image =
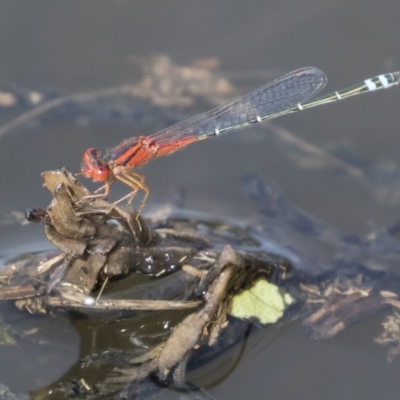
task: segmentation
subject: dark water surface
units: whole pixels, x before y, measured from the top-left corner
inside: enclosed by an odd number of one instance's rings
[[[217,56],[221,62],[220,70],[245,82],[247,89],[252,89],[273,78],[300,67],[312,65],[322,69],[329,78],[328,91],[340,89],[376,74],[400,69],[399,25],[400,5],[399,0],[365,1],[220,1],[215,3],[191,1],[98,1],[38,2],[23,3],[0,1],[0,84],[3,88],[28,87],[43,91],[80,92],[136,82],[142,77],[139,70],[130,60],[130,56],[165,54],[178,64],[187,65],[198,59]],[[399,204],[394,196],[381,202],[372,189],[347,176],[320,170],[304,170],[257,128],[253,136],[251,130],[196,144],[172,156],[154,161],[141,169],[151,190],[149,205],[162,202],[171,185],[182,186],[186,192],[186,206],[190,209],[246,220],[254,215],[255,207],[243,192],[242,176],[257,171],[264,180],[277,182],[293,203],[331,224],[359,234],[368,233],[367,222],[371,221],[378,226],[387,226],[399,219]],[[309,339],[300,325],[291,325],[279,334],[259,332],[250,339],[243,357],[230,374],[208,390],[218,399],[266,398],[277,399],[397,399],[400,393],[399,360],[388,365],[384,348],[376,346],[372,339],[379,333],[382,316],[376,316],[353,327],[333,341],[315,342]],[[83,151],[92,145],[104,150],[127,137],[151,132],[153,127],[161,128],[157,121],[148,121],[145,132],[135,131],[127,124],[103,123],[89,124],[82,120],[43,126],[28,126],[0,138],[0,215],[5,216],[12,211],[24,211],[28,206],[46,205],[50,197],[41,187],[41,171],[62,166],[78,171]],[[361,154],[374,163],[399,159],[399,110],[400,87],[281,118],[274,123],[319,146],[346,140]],[[1,361],[0,366],[0,381],[15,391],[26,392],[57,380],[76,360],[79,344],[73,329],[67,326],[59,331],[70,332],[71,341],[60,348],[58,369],[52,371],[31,369],[32,376],[19,376]],[[25,251],[51,248],[44,239],[41,226],[2,225],[0,233],[0,256],[2,260]],[[126,192],[119,184],[114,188],[116,197]],[[17,114],[0,116],[3,124]],[[18,350],[12,349],[8,357],[18,359]]]

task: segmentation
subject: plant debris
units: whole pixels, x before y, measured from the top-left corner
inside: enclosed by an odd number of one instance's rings
[[[233,298],[253,281],[261,277],[277,280],[290,278],[289,265],[285,259],[267,254],[260,258],[254,255],[236,251],[230,246],[224,246],[217,250],[202,236],[193,231],[183,231],[165,227],[157,229],[150,229],[142,218],[128,209],[116,206],[91,194],[64,168],[59,171],[48,171],[42,174],[45,182],[45,187],[54,196],[49,208],[35,208],[27,210],[26,216],[29,221],[44,224],[46,237],[62,252],[54,252],[11,263],[3,269],[0,279],[0,301],[13,301],[17,308],[34,313],[46,313],[60,309],[73,309],[88,312],[98,311],[155,310],[186,310],[186,314],[167,337],[163,337],[153,346],[142,345],[146,352],[130,359],[127,365],[115,371],[116,375],[107,378],[110,389],[125,382],[141,381],[153,373],[164,381],[171,378],[175,386],[185,387],[185,366],[190,355],[204,344],[211,347],[215,345],[221,332],[228,324],[228,309]],[[107,298],[107,291],[119,281],[132,274],[143,273],[156,277],[166,276],[180,270],[191,283],[182,289],[179,298],[155,298],[149,299]],[[79,386],[81,391],[89,393],[93,388],[88,384]]]

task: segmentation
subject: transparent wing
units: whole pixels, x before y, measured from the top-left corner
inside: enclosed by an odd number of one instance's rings
[[[222,106],[183,121],[149,136],[153,140],[161,146],[189,136],[201,139],[205,137],[244,127],[252,123],[261,121],[272,117],[291,109],[315,96],[318,92],[324,88],[327,82],[327,77],[322,71],[314,67],[306,67],[292,72],[277,79]]]

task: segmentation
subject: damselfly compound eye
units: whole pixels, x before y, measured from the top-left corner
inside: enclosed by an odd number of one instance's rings
[[[92,179],[97,182],[102,182],[107,180],[109,176],[109,171],[108,167],[104,166],[100,166],[95,168],[94,168],[91,175]]]

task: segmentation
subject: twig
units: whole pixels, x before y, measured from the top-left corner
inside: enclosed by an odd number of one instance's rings
[[[157,300],[120,300],[116,299],[110,300],[98,300],[97,303],[93,297],[86,297],[84,302],[77,301],[61,298],[63,297],[49,297],[47,303],[50,306],[57,307],[80,308],[103,310],[145,310],[149,311],[156,310],[170,310],[189,309],[198,307],[202,302],[197,301],[179,301]]]

